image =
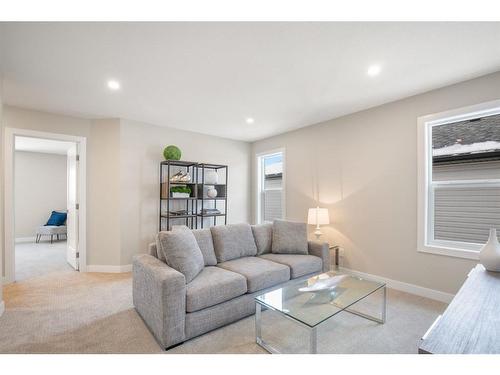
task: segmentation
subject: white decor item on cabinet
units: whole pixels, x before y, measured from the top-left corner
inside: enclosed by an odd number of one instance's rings
[[[216,198],[218,193],[214,186],[211,186],[207,191],[207,196],[210,198]]]
[[[218,184],[218,176],[219,178],[217,171],[213,170],[209,170],[205,172],[204,177],[204,183],[206,184],[215,185],[213,184]]]
[[[479,253],[479,257],[480,263],[484,266],[486,270],[496,272],[500,272],[500,244],[498,240],[496,230],[495,228],[491,228],[489,238],[487,242],[481,249]]]

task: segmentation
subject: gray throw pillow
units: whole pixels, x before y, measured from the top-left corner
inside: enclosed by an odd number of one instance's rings
[[[189,230],[193,233],[204,258],[204,262],[205,266],[214,266],[217,264],[212,237],[211,233],[210,228],[198,229],[191,229],[184,225],[173,225],[172,228],[173,231],[178,230]]]
[[[223,225],[210,227],[212,235],[215,253],[218,263],[227,261],[238,258],[249,256],[255,256],[257,253],[257,249],[250,225],[248,224],[231,224],[227,225]]]
[[[257,248],[257,255],[261,255],[263,254],[270,253],[272,248],[272,230],[273,226],[271,222],[263,224],[252,225],[252,230],[255,241]]]
[[[308,253],[307,224],[282,220],[274,220],[272,233],[272,253],[283,254],[303,254],[307,255]]]
[[[158,235],[158,240],[157,242],[160,246],[159,252],[161,251],[163,254],[167,264],[174,269],[184,274],[187,283],[191,282],[204,268],[204,260],[201,251],[193,234],[190,230],[175,230],[177,231],[160,232]]]

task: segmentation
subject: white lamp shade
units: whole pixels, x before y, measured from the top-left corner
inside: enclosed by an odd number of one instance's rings
[[[308,224],[315,225],[325,225],[329,224],[329,216],[328,209],[324,208],[320,208],[318,207],[316,208],[310,208],[308,211]]]

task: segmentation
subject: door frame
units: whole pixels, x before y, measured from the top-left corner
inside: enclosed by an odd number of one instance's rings
[[[10,283],[15,281],[15,219],[14,200],[15,142],[15,137],[19,136],[73,142],[77,143],[79,152],[79,166],[78,193],[79,213],[78,238],[79,264],[80,272],[86,272],[87,265],[86,258],[86,137],[46,132],[37,131],[26,129],[7,127],[5,128],[4,161],[4,170],[5,174],[4,183],[4,228],[5,268],[4,283]]]

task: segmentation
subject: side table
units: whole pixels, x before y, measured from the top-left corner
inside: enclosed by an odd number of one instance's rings
[[[335,268],[338,269],[339,267],[339,255],[340,247],[337,245],[333,246],[330,246],[329,248],[330,250],[334,250],[334,260]]]

